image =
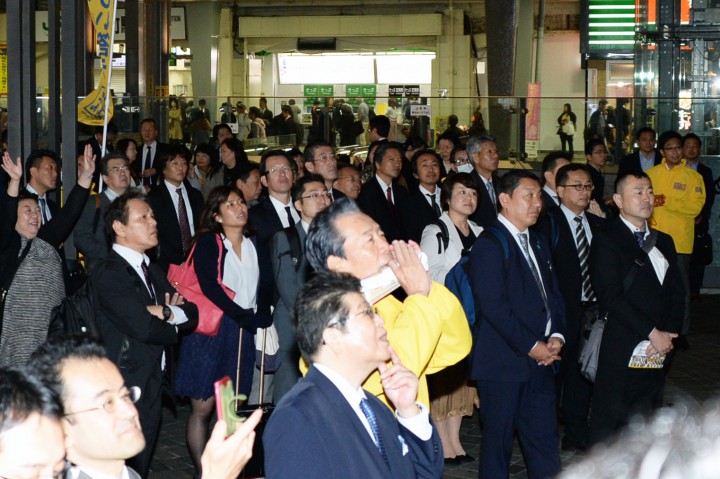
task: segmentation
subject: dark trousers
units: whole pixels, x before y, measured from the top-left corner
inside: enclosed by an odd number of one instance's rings
[[[143,390],[140,398],[136,404],[143,434],[146,442],[145,449],[137,455],[127,461],[127,465],[134,469],[142,478],[147,478],[152,460],[159,433],[162,414],[162,401],[161,397],[162,373],[159,371],[147,381],[146,386]],[[128,378],[126,381],[128,385],[136,385]]]
[[[562,150],[563,151],[568,151],[572,154],[574,154],[574,147],[573,145],[574,137],[561,132],[559,135],[560,137],[561,142]],[[566,144],[567,146],[567,150],[566,149]]]
[[[480,458],[479,478],[484,479],[508,478],[509,474],[509,465],[512,452],[513,436],[517,431],[527,465],[528,479],[544,479],[554,477],[561,471],[556,413],[556,398],[553,374],[550,367],[539,367],[532,370],[530,380],[525,382],[477,381],[477,387],[480,398],[480,413],[483,430]]]

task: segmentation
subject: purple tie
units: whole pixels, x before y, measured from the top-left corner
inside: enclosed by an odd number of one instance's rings
[[[178,215],[181,235],[183,247],[183,253],[187,252],[192,236],[190,228],[188,216],[186,207],[181,188],[178,188],[175,190],[178,195]]]

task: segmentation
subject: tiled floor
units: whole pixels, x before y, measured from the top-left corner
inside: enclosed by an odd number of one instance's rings
[[[665,396],[665,402],[670,405],[680,401],[695,403],[703,401],[717,394],[720,387],[720,364],[717,360],[717,346],[720,342],[720,296],[704,296],[700,302],[693,303],[692,308],[693,324],[688,339],[691,345],[690,350],[677,353],[668,377]],[[184,437],[185,421],[189,412],[189,406],[181,406],[178,411],[178,415],[175,419],[168,410],[164,410],[163,427],[152,467],[151,479],[179,479],[192,478],[192,466],[186,450]],[[465,418],[461,432],[463,443],[468,453],[477,459],[481,434],[477,413],[473,418]],[[477,478],[477,461],[474,463],[446,468],[444,479],[456,479]],[[525,466],[520,450],[516,444],[511,461],[511,479],[527,478]],[[564,467],[582,459],[582,453],[562,452],[561,458]],[[298,479],[303,476],[299,472]]]

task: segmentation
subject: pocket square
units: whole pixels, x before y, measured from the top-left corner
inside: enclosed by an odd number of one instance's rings
[[[409,449],[404,438],[400,435],[398,435],[398,438],[401,444],[402,448],[402,455],[405,456],[409,451]]]

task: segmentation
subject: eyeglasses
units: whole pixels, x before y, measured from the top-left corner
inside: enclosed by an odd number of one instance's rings
[[[577,191],[580,192],[584,190],[587,191],[593,191],[595,187],[594,186],[593,184],[577,184],[557,185],[568,188],[573,188]]]
[[[337,157],[334,155],[323,154],[314,160],[314,162],[320,161],[322,162],[333,161],[337,161]]]
[[[302,199],[310,199],[314,200],[323,199],[327,199],[331,198],[331,193],[328,191],[325,191],[321,192],[314,192],[308,195],[299,197]]]
[[[605,150],[597,150],[592,152],[593,155],[607,155],[607,151]]]
[[[134,404],[140,399],[141,394],[141,390],[137,385],[129,388],[126,392],[118,395],[113,395],[107,399],[105,401],[101,406],[96,407],[74,412],[66,413],[64,417],[100,410],[104,410],[106,412],[111,414],[115,412],[119,401],[122,401],[129,405]]]
[[[676,146],[672,147],[663,147],[662,150],[665,151],[678,151],[683,150],[683,147],[681,146]]]
[[[343,318],[339,317],[335,317],[327,324],[326,328],[331,328],[336,326],[340,324],[341,322],[344,323],[356,317],[364,315],[372,319],[378,314],[376,308],[369,305],[367,307],[357,313],[349,316],[343,321]]]
[[[70,470],[72,466],[70,462],[64,459],[63,460],[63,466],[62,470],[58,472],[54,472],[50,475],[46,476],[42,475],[37,475],[38,479],[43,479],[46,477],[49,479],[66,479]],[[12,479],[6,476],[0,476],[0,479]]]
[[[270,175],[276,175],[281,173],[287,175],[288,175],[292,172],[292,168],[284,166],[280,167],[274,167],[268,170],[267,174]]]
[[[350,182],[358,184],[360,184],[362,183],[360,178],[359,177],[351,176],[342,176],[344,177],[340,177],[336,178],[336,181],[344,180],[346,179],[350,180]]]
[[[108,169],[108,172],[113,174],[117,174],[121,172],[125,172],[126,174],[129,170],[130,169],[126,166],[122,166],[124,167],[113,167]]]

